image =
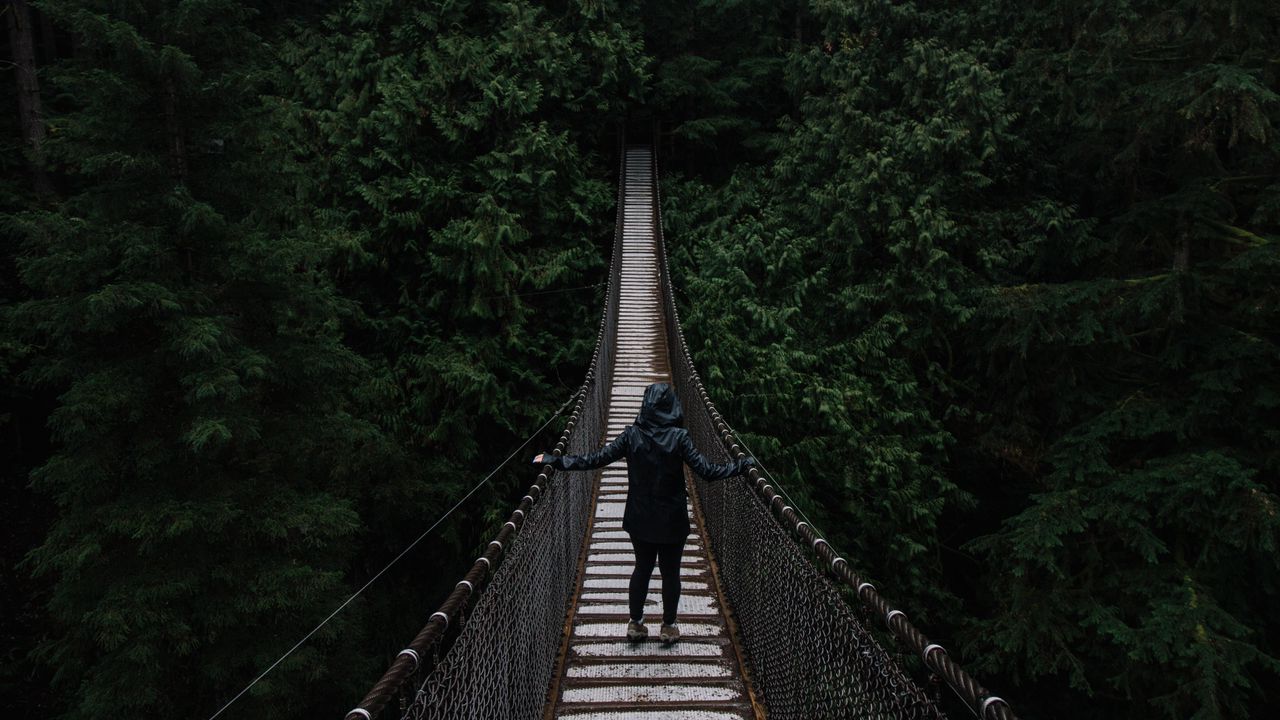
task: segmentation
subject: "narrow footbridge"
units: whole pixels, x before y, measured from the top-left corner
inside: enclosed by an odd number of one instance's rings
[[[346,720],[374,720],[393,713],[405,719],[738,720],[749,718],[944,718],[944,691],[982,720],[1014,720],[1010,706],[983,688],[836,553],[755,468],[749,478],[708,483],[690,474],[690,514],[694,527],[682,560],[681,641],[665,647],[655,638],[634,645],[623,638],[632,556],[621,522],[627,484],[624,462],[595,472],[557,472],[545,467],[495,539]],[[653,382],[673,382],[684,407],[686,425],[703,454],[721,463],[744,453],[705,390],[688,356],[673,298],[662,235],[656,157],[648,146],[624,146],[621,158],[617,221],[606,303],[591,366],[554,452],[580,454],[592,451],[622,430],[636,416],[645,386]],[[660,601],[656,571],[651,584],[649,617],[656,622]]]

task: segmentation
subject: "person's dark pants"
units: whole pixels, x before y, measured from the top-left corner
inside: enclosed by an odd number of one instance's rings
[[[683,553],[684,542],[676,543],[650,543],[632,539],[636,560],[636,565],[630,581],[629,600],[631,619],[638,621],[642,618],[650,580],[656,561],[659,566],[662,580],[663,622],[670,625],[676,622],[678,605],[681,588],[680,564]]]

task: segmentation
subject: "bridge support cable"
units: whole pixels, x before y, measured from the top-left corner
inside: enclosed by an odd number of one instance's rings
[[[215,720],[303,645],[418,545],[493,478],[498,472],[514,459],[525,452],[527,446],[558,418],[562,416],[571,403],[577,401],[581,394],[580,389],[561,405],[541,427],[536,430],[479,482],[384,566],[276,660],[210,716],[208,720]]]
[[[804,554],[811,550],[829,576],[853,591],[866,613],[872,615],[958,695],[980,720],[1017,720],[1009,704],[982,686],[913,624],[852,568],[759,470],[751,468],[747,484],[697,482],[705,523],[710,531],[727,598],[734,609],[753,676],[771,718],[848,717],[941,718],[941,711],[877,643],[837,590]],[[690,358],[674,300],[662,227],[656,152],[654,160],[655,225],[673,377],[686,412],[686,424],[700,448],[722,461],[747,456],[737,438],[712,401]],[[716,454],[707,450],[718,444]]]
[[[554,471],[545,465],[502,529],[442,603],[429,617],[424,627],[398,655],[358,705],[346,713],[345,720],[375,720],[393,703],[399,716],[414,718],[534,718],[542,711],[561,639],[563,621],[576,579],[576,558],[583,541],[590,508],[591,473]],[[621,244],[622,192],[620,188],[610,276],[595,349],[586,378],[575,396],[576,404],[553,451],[555,455],[586,452],[596,448],[605,428],[603,411],[612,374],[617,323],[619,256]],[[619,165],[624,144],[619,136]]]

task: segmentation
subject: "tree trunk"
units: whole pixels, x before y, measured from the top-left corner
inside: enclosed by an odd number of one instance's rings
[[[1189,235],[1187,230],[1183,229],[1174,250],[1172,267],[1175,272],[1181,273],[1187,271],[1189,267],[1190,245]]]
[[[163,105],[170,147],[171,174],[175,180],[186,183],[188,172],[187,156],[182,129],[178,120],[178,99],[176,85],[171,77],[166,75],[164,79],[164,96]]]
[[[58,54],[56,30],[47,13],[37,10],[35,16],[38,20],[41,30],[41,35],[43,54],[43,65],[50,65],[58,59]]]
[[[42,115],[42,106],[34,53],[34,41],[31,12],[26,0],[8,0],[6,13],[15,69],[19,115],[23,142],[27,148],[33,174],[34,188],[38,194],[47,194],[52,190],[44,164],[44,153],[45,127]]]
[[[1178,238],[1173,249],[1172,268],[1175,286],[1172,319],[1174,323],[1181,324],[1185,317],[1185,290],[1187,281],[1186,274],[1189,268],[1190,246],[1190,229],[1184,222],[1179,222],[1177,226],[1178,230]]]

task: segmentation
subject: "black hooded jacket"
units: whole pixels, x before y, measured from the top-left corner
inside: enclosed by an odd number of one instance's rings
[[[683,464],[687,463],[697,474],[709,480],[722,479],[741,474],[751,465],[748,459],[718,465],[711,463],[696,449],[688,432],[682,426],[682,408],[674,391],[668,384],[660,383],[647,386],[639,414],[633,424],[600,450],[583,456],[546,456],[546,462],[554,468],[573,471],[599,468],[626,456],[629,482],[623,527],[633,539],[653,543],[684,543],[690,529],[686,508],[687,496],[683,474]]]

